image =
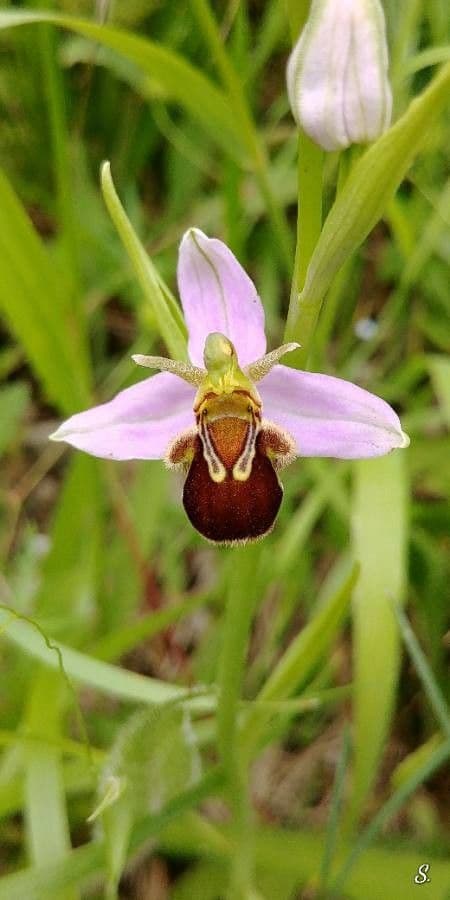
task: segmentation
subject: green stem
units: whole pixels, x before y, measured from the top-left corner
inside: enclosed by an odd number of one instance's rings
[[[272,189],[269,173],[269,163],[265,148],[255,127],[242,87],[241,81],[224,47],[217,23],[206,0],[191,0],[196,18],[214,57],[224,85],[227,89],[234,112],[242,130],[242,134],[258,180],[260,189],[270,215],[279,243],[280,255],[287,273],[291,272],[292,258],[291,237],[286,220]]]
[[[315,309],[315,304],[301,305],[301,296],[309,263],[319,237],[322,225],[322,190],[324,154],[320,147],[316,144],[301,129],[298,142],[298,196],[296,245],[294,269],[284,341],[298,341],[301,345],[300,349],[290,354],[285,363],[296,368],[304,368],[319,309]],[[293,45],[309,16],[310,0],[286,0],[286,7]]]
[[[231,869],[230,896],[234,900],[243,900],[250,895],[252,878],[252,853],[251,820],[247,783],[247,768],[240,751],[238,729],[238,717],[245,662],[255,597],[254,579],[259,551],[258,545],[248,545],[233,552],[228,594],[219,677],[219,694],[217,718],[218,745],[226,780],[229,799],[233,817],[235,844]]]
[[[288,315],[284,339],[286,341],[298,341],[301,345],[301,349],[290,354],[286,359],[286,363],[297,368],[304,367],[321,305],[313,299],[302,305],[301,296],[309,263],[321,232],[322,222],[322,191],[324,155],[322,149],[309,138],[304,132],[300,132],[298,150],[298,193],[297,238],[294,270]]]
[[[319,371],[323,370],[326,356],[326,348],[330,345],[335,325],[338,318],[338,313],[344,298],[349,296],[349,284],[351,294],[354,294],[354,282],[353,275],[355,267],[355,259],[350,256],[337,274],[329,291],[326,304],[323,306],[315,334],[314,346],[310,361],[313,369]]]
[[[354,257],[349,257],[337,273],[328,292],[327,301],[322,307],[315,332],[314,350],[311,354],[310,361],[313,371],[317,365],[317,371],[323,369],[325,350],[330,341],[333,329],[341,302],[346,291],[348,295],[348,286],[350,282],[350,277],[355,264]],[[350,173],[352,161],[356,159],[360,148],[353,146],[340,154],[336,192],[336,197],[338,197]]]
[[[55,58],[55,38],[54,29],[46,24],[39,27],[39,37],[43,75],[43,82],[45,90],[50,128],[50,137],[60,226],[62,230],[65,256],[72,283],[74,297],[79,300],[81,293],[79,286],[79,272],[77,256],[77,232],[73,204],[73,181],[68,150],[70,143],[67,131],[64,92],[61,73]]]

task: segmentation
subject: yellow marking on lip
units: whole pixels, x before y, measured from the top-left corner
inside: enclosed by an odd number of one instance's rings
[[[227,416],[226,417],[215,419],[207,426],[215,451],[223,464],[227,469],[231,469],[239,458],[245,446],[250,424],[242,418]]]

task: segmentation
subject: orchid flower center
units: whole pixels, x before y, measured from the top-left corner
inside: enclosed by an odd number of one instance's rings
[[[282,488],[276,471],[290,461],[295,453],[294,441],[283,430],[262,418],[262,403],[253,379],[262,378],[279,359],[279,350],[274,352],[243,371],[240,367],[234,346],[224,334],[212,333],[206,339],[204,351],[205,369],[194,400],[195,428],[180,435],[168,449],[167,459],[170,466],[182,465],[188,470],[182,500],[193,526],[210,540],[222,543],[234,543],[257,538],[268,532],[273,525],[282,499]]]
[[[170,467],[182,467],[187,474],[183,492],[183,501],[187,515],[196,529],[211,541],[231,544],[261,537],[272,529],[282,498],[282,486],[276,473],[296,456],[295,441],[278,426],[263,419],[262,401],[254,383],[262,380],[279,361],[282,356],[298,347],[296,343],[285,344],[241,369],[233,343],[222,333],[214,332],[207,336],[204,348],[204,368],[176,360],[138,355],[132,358],[140,365],[173,373],[197,388],[193,406],[196,426],[179,434],[168,447],[165,460]]]
[[[233,478],[238,481],[245,481],[249,477],[255,453],[255,444],[261,421],[261,400],[252,382],[239,367],[235,348],[227,337],[219,333],[211,333],[205,341],[204,360],[207,374],[197,393],[194,404],[194,411],[199,435],[202,441],[204,457],[207,463],[211,479],[218,484],[227,478],[227,471],[231,469]]]

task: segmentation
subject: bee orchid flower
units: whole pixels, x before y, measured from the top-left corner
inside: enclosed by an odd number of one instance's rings
[[[282,488],[277,472],[299,455],[353,459],[379,456],[409,444],[395,412],[386,402],[354,384],[328,375],[299,371],[281,364],[279,359],[299,346],[292,342],[266,354],[263,306],[252,282],[224,242],[209,238],[198,229],[190,229],[183,237],[179,251],[178,276],[179,291],[189,335],[189,363],[159,357],[133,356],[135,363],[162,371],[120,392],[113,400],[72,416],[52,435],[52,440],[63,441],[95,456],[116,460],[143,459],[164,459],[169,467],[181,467],[186,473],[183,495],[184,508],[193,526],[210,541],[232,544],[261,537],[272,529],[282,500]]]

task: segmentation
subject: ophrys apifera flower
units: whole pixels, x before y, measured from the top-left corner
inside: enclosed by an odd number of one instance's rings
[[[263,307],[254,285],[226,245],[194,228],[185,233],[180,248],[178,270],[179,291],[189,335],[189,363],[157,357],[134,356],[137,364],[163,371],[119,393],[112,401],[72,416],[51,437],[66,442],[95,456],[117,460],[134,459],[164,459],[168,465],[186,470],[183,501],[189,520],[202,535],[215,542],[233,543],[260,537],[272,528],[283,497],[278,471],[298,456],[315,456],[353,459],[379,456],[409,444],[395,412],[386,402],[361,388],[339,378],[296,370],[280,364],[280,359],[298,345],[289,343],[266,355]]]

